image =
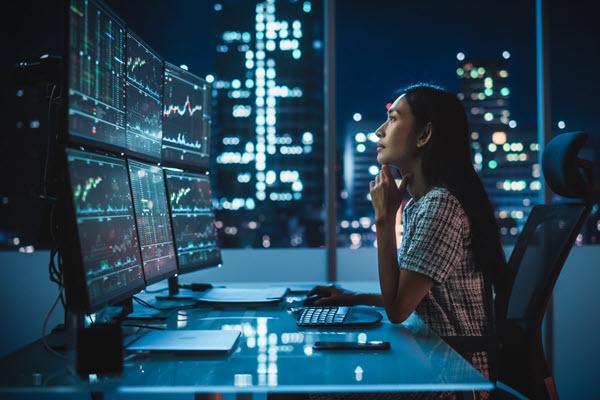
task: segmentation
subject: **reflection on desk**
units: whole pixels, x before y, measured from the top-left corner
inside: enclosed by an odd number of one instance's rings
[[[47,354],[37,342],[1,359],[0,374],[0,392],[55,392],[102,388],[130,393],[255,393],[278,392],[343,392],[492,390],[494,386],[446,344],[414,315],[400,325],[392,325],[385,317],[381,323],[372,327],[346,331],[296,327],[296,317],[286,306],[299,297],[287,299],[277,307],[227,308],[214,308],[204,307],[180,311],[158,326],[168,329],[217,329],[242,331],[242,337],[230,356],[188,356],[146,355],[126,360],[123,376],[116,381],[97,383],[90,385],[66,374],[65,361]],[[358,341],[383,340],[391,343],[391,350],[384,352],[352,351],[313,352],[314,341],[354,340]]]

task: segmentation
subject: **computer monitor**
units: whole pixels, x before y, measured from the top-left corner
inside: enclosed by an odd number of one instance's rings
[[[177,262],[173,240],[171,222],[163,172],[161,167],[128,159],[129,174],[141,253],[146,284],[150,285],[164,279],[174,276],[177,272]]]
[[[211,125],[210,106],[206,107],[210,102],[212,91],[211,85],[202,79],[165,61],[163,108],[163,123],[162,158],[164,165],[205,171],[209,169],[210,163],[210,129]]]
[[[68,306],[71,311],[89,313],[124,300],[145,288],[141,258],[138,243],[128,171],[124,160],[66,148],[67,176],[69,192],[70,213],[66,215],[70,221],[61,253],[65,259],[65,282]]]
[[[120,152],[126,150],[126,95],[125,91],[126,81],[126,44],[127,38],[125,24],[102,3],[92,0],[69,0],[67,5],[68,15],[66,43],[67,65],[67,129],[68,135],[67,140],[71,143],[89,145],[102,149]]]
[[[179,272],[184,273],[215,266],[219,266],[222,262],[220,249],[217,245],[217,234],[215,224],[215,219],[212,206],[212,195],[209,177],[206,175],[165,169],[165,173],[176,248]]]
[[[162,126],[163,64],[163,59],[128,28],[127,33],[126,68],[126,139],[127,155],[136,156],[149,161],[160,161],[161,157]]]

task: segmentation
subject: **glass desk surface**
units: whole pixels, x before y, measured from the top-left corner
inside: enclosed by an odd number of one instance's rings
[[[302,328],[296,326],[297,315],[288,309],[294,300],[301,300],[303,295],[289,295],[283,302],[273,306],[244,307],[240,306],[215,308],[204,305],[196,309],[180,310],[166,321],[149,324],[167,329],[234,329],[243,332],[231,355],[195,355],[185,356],[145,354],[126,357],[122,377],[109,379],[101,378],[85,381],[67,372],[67,362],[46,352],[39,341],[0,359],[0,393],[59,393],[89,391],[132,393],[253,393],[280,392],[367,392],[390,391],[452,391],[493,390],[494,386],[436,335],[414,314],[401,325],[393,325],[387,319],[383,309],[378,309],[384,317],[382,322],[372,327],[351,330]],[[386,351],[318,351],[311,349],[314,342],[336,340],[382,340],[391,342],[391,349]],[[158,305],[166,307],[175,303],[162,300]],[[140,297],[154,299],[148,293]],[[132,337],[125,337],[125,344],[131,341]]]

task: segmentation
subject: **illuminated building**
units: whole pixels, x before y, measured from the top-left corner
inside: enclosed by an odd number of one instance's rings
[[[218,2],[215,6],[217,40],[216,73],[214,80],[214,133],[211,147],[213,162],[212,168],[220,242],[223,247],[262,247],[323,246],[324,153],[323,52],[323,4],[319,1],[259,1],[231,0]]]
[[[458,54],[459,64],[456,72],[460,80],[461,92],[457,95],[463,102],[471,131],[472,152],[474,159],[474,165],[480,176],[496,213],[502,239],[507,243],[513,242],[524,225],[532,206],[537,203],[542,178],[538,158],[537,131],[533,128],[518,127],[516,122],[511,118],[510,103],[511,92],[508,83],[509,73],[507,65],[509,55],[506,51],[501,59],[476,61],[466,59],[462,53]]]
[[[381,123],[381,119],[369,120],[354,118],[354,120],[347,123],[344,136],[343,158],[342,162],[343,168],[343,182],[340,187],[342,188],[339,201],[342,209],[338,213],[339,226],[338,245],[346,247],[372,247],[376,239],[376,234],[374,230],[373,207],[369,195],[370,183],[379,172],[380,166],[377,161],[377,143],[378,139],[374,132]]]

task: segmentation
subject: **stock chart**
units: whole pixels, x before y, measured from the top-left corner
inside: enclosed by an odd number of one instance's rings
[[[193,166],[208,169],[209,165],[210,131],[210,117],[205,106],[205,96],[210,87],[205,81],[169,63],[165,63],[163,107],[163,123],[162,158],[165,163],[171,164]]]
[[[136,36],[128,30],[127,35],[126,80],[126,107],[127,111],[126,124],[127,128],[126,145],[129,154],[134,153],[149,157],[156,160],[160,160],[161,154],[162,126],[161,119],[162,105],[163,63],[161,58]]]
[[[86,278],[89,299],[92,304],[114,297],[135,287],[143,288],[144,284],[130,189],[126,165],[123,160],[67,149],[67,155],[71,192],[74,208],[82,262]]]
[[[177,266],[174,247],[164,178],[162,168],[152,165],[130,160],[128,162],[134,206],[146,283],[150,284],[176,272]]]
[[[79,143],[102,143],[104,147],[113,147],[120,151],[126,148],[125,81],[125,46],[126,42],[125,25],[114,15],[97,3],[83,0],[71,0],[69,11],[70,24],[69,41],[69,88],[68,92],[69,136],[70,140]]]
[[[218,247],[214,216],[212,208],[212,197],[209,177],[205,175],[186,173],[167,170],[167,185],[177,251],[180,271],[183,272],[218,265],[221,261],[221,255]]]

